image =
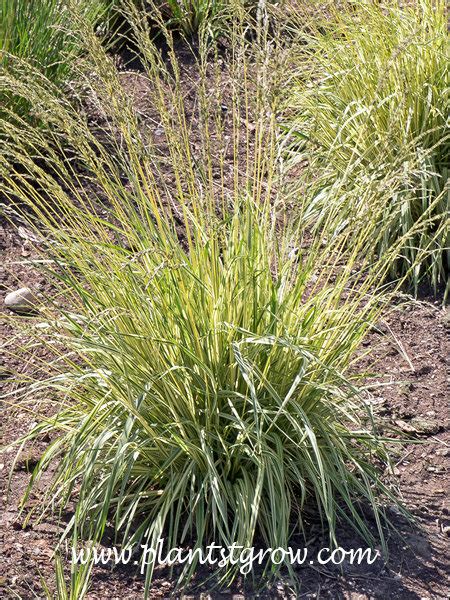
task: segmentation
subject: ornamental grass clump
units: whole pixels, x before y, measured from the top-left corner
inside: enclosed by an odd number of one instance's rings
[[[174,27],[180,30],[187,35],[191,35],[197,32],[202,28],[211,30],[210,32],[216,34],[220,21],[223,28],[228,1],[222,0],[167,0],[167,2],[156,2],[156,6],[152,4],[152,10],[160,12],[161,16],[169,27]]]
[[[23,60],[23,68],[35,68],[45,77],[57,85],[62,86],[68,82],[73,74],[73,66],[81,51],[82,43],[79,37],[79,33],[74,26],[75,20],[74,14],[79,13],[93,25],[106,28],[112,6],[111,0],[72,0],[65,2],[58,0],[0,0],[0,75],[9,70],[10,65],[19,59]],[[29,107],[24,98],[19,98],[11,92],[0,98],[1,105],[0,110],[11,108],[20,115],[29,115]]]
[[[253,20],[251,14],[257,12],[259,3],[253,0],[144,0],[144,5],[149,19],[163,31],[167,28],[173,29],[188,37],[207,35],[211,38],[217,38],[221,36],[228,37],[233,28],[233,24],[238,14],[241,19],[245,17],[249,27]],[[265,12],[268,2],[260,3],[260,11]],[[140,6],[140,1],[136,0],[136,5]]]
[[[446,282],[449,269],[449,206],[448,169],[450,160],[448,39],[446,2],[442,1],[422,0],[401,6],[397,1],[352,3],[350,7],[329,8],[328,20],[305,36],[305,43],[301,50],[299,76],[289,103],[294,137],[294,161],[308,160],[311,187],[315,189],[305,218],[315,231],[323,229],[325,222],[331,233],[351,225],[355,232],[371,224],[374,233],[368,250],[382,256],[403,237],[401,248],[393,263],[391,271],[395,277],[406,274],[415,288],[424,276],[435,287]],[[368,185],[378,189],[369,206],[362,201],[362,192]]]
[[[118,543],[135,548],[165,538],[168,547],[222,545],[288,547],[292,533],[304,531],[310,519],[320,520],[334,545],[338,540],[338,522],[347,521],[369,544],[383,537],[384,505],[396,500],[381,476],[389,459],[383,438],[378,434],[353,369],[356,351],[386,301],[377,285],[382,270],[359,259],[364,237],[349,250],[344,237],[327,246],[282,223],[285,183],[276,116],[282,82],[283,49],[270,43],[264,18],[255,24],[259,36],[250,47],[243,35],[237,35],[224,86],[223,64],[210,54],[210,46],[199,48],[195,129],[181,87],[181,67],[169,45],[169,66],[146,34],[144,19],[132,21],[149,79],[149,107],[168,144],[160,150],[158,137],[142,122],[143,109],[136,111],[121,77],[94,36],[85,33],[90,54],[83,90],[87,101],[102,113],[104,129],[94,129],[82,112],[55,98],[51,85],[36,78],[32,87],[24,76],[2,80],[39,107],[47,128],[37,131],[24,121],[2,121],[2,190],[20,218],[41,235],[45,271],[57,284],[58,296],[44,300],[37,316],[22,324],[34,343],[47,348],[45,359],[37,363],[36,380],[20,388],[22,406],[33,406],[37,393],[55,401],[53,415],[38,414],[39,422],[23,442],[49,432],[53,439],[36,466],[23,505],[50,464],[55,470],[39,515],[74,502],[75,510],[63,537],[72,534],[72,543],[99,543],[110,526]],[[196,563],[181,567],[177,582],[184,586],[195,572]],[[231,564],[216,575],[218,580],[231,582],[239,567]],[[276,577],[283,565],[264,564],[267,576]],[[371,528],[364,514],[368,506],[373,511],[375,527]],[[152,563],[146,570],[147,592],[152,578]],[[224,154],[231,155],[232,169],[228,172]]]

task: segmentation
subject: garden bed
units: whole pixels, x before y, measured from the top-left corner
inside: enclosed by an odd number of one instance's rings
[[[185,592],[184,598],[275,598],[386,599],[444,599],[450,596],[448,552],[450,529],[450,505],[448,501],[450,441],[448,403],[449,312],[442,308],[442,289],[435,295],[429,290],[423,290],[416,299],[402,297],[363,342],[363,350],[371,352],[357,367],[376,373],[367,382],[371,388],[371,401],[380,429],[397,438],[409,436],[412,441],[392,448],[393,473],[384,475],[397,483],[400,497],[415,519],[414,523],[407,522],[394,507],[386,508],[390,519],[398,531],[388,533],[389,558],[387,563],[377,559],[372,565],[340,566],[309,564],[295,569],[301,586],[295,593],[291,588],[287,571],[279,582],[268,587],[240,577],[229,587],[213,588],[208,580],[213,571],[200,566],[190,590]],[[0,456],[1,489],[0,530],[1,573],[0,578],[0,598],[43,598],[43,580],[53,590],[55,586],[55,566],[54,553],[58,540],[74,510],[74,504],[70,502],[60,517],[45,517],[41,522],[25,521],[26,512],[20,514],[19,505],[35,466],[53,438],[46,433],[24,448],[16,459],[16,448],[9,447]],[[36,257],[34,236],[26,227],[13,225],[0,213],[0,249],[4,267],[0,274],[0,288],[2,297],[12,290],[26,286],[58,302],[58,284],[27,263]],[[119,77],[137,109],[140,128],[151,131],[158,156],[161,187],[176,197],[172,163],[165,168],[164,159],[168,151],[167,141],[152,102],[151,83],[138,64],[131,70],[126,53],[116,59],[121,71]],[[115,599],[134,600],[143,596],[144,579],[136,565],[113,568],[95,566],[87,598],[95,600]],[[14,345],[23,345],[27,340],[16,336],[8,309],[2,305],[0,311],[1,338],[8,341],[8,354],[0,372],[0,383],[6,394],[15,390],[14,373],[39,377],[39,364],[49,360],[50,355],[44,346],[37,347],[25,358],[14,355]],[[7,395],[2,407],[2,429],[0,447],[7,446],[26,433],[35,421],[32,410],[51,417],[57,410],[58,398],[36,395],[30,402],[15,406],[13,395]],[[181,93],[190,129],[191,156],[196,159],[204,143],[198,121],[198,105],[195,90],[197,67],[190,51],[179,44],[176,56],[181,67]],[[228,106],[224,103],[221,140],[231,139],[228,151],[221,147],[220,167],[212,176],[224,193],[234,189],[236,163],[245,164],[253,150],[243,139],[242,156],[239,143],[233,146],[233,127]],[[317,515],[306,512],[304,536],[295,534],[291,541],[293,548],[307,547],[312,555],[329,543]],[[168,598],[173,596],[175,576],[167,569],[157,567],[151,585],[150,598]],[[350,549],[366,546],[350,527],[340,523],[336,536],[341,547]],[[27,503],[27,509],[37,505],[53,474],[51,468],[43,477]],[[86,98],[90,127],[106,132],[107,123]],[[183,220],[177,221],[177,206],[170,204],[182,245],[185,231]],[[228,81],[225,65],[221,77],[220,97],[226,97]],[[376,533],[372,512],[366,510],[368,528]],[[214,155],[215,137],[210,138],[212,162],[218,167],[218,157]],[[113,532],[107,529],[104,545],[114,545]],[[246,121],[241,124],[244,131],[254,131],[256,124]],[[124,189],[133,184],[129,181],[123,181]],[[107,215],[106,205],[97,207]],[[70,561],[62,552],[66,568]]]

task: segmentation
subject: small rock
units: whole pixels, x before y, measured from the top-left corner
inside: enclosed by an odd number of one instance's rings
[[[14,469],[16,471],[25,471],[31,473],[39,462],[39,458],[31,452],[24,451],[18,458],[15,464]]]
[[[292,246],[288,253],[288,260],[292,261],[297,259],[297,258],[299,254],[299,248],[295,246],[293,248]]]
[[[29,288],[25,287],[9,293],[5,296],[4,302],[5,306],[11,310],[15,312],[24,313],[29,313],[33,311],[35,307],[36,303],[36,298],[32,291]]]
[[[403,431],[407,433],[416,433],[416,429],[413,426],[406,422],[402,420],[395,420],[394,423]]]
[[[443,428],[443,424],[437,420],[431,419],[424,419],[420,417],[414,417],[410,423],[416,430],[419,434],[428,435],[436,434]]]
[[[420,417],[414,417],[408,422],[401,420],[394,420],[395,424],[406,433],[416,433],[420,435],[432,435],[438,433],[443,427],[442,423],[437,420],[433,419],[424,419]]]

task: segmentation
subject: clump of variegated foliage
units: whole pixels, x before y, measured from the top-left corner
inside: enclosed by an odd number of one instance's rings
[[[446,2],[442,0],[421,0],[401,6],[396,0],[380,3],[363,0],[348,7],[330,8],[327,22],[312,30],[301,50],[304,59],[290,103],[295,144],[293,162],[308,160],[312,198],[303,217],[315,232],[327,230],[329,236],[347,227],[359,234],[360,228],[372,227],[374,232],[367,251],[384,256],[398,242],[402,248],[393,261],[392,272],[395,277],[406,274],[415,288],[424,277],[436,287],[448,279],[450,236],[448,172],[450,160],[448,39]],[[371,202],[366,204],[362,191],[370,187],[373,191]]]

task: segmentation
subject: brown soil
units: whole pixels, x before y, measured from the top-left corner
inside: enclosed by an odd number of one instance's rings
[[[377,560],[373,565],[347,568],[307,565],[299,570],[302,587],[296,594],[281,585],[261,592],[260,598],[400,599],[442,599],[450,597],[448,552],[450,531],[448,458],[450,454],[450,441],[448,413],[448,377],[446,361],[448,353],[448,315],[431,295],[392,313],[368,339],[366,349],[371,349],[378,375],[370,381],[386,384],[373,391],[374,407],[384,428],[393,427],[424,443],[403,445],[399,450],[394,471],[404,502],[417,520],[413,526],[392,511],[391,518],[399,531],[399,537],[392,536],[389,541],[390,555],[387,565]],[[53,586],[54,570],[53,552],[63,525],[55,519],[47,519],[37,525],[25,524],[17,508],[30,477],[30,471],[49,440],[41,440],[35,447],[26,449],[11,471],[11,485],[8,493],[8,475],[13,465],[16,451],[9,448],[0,455],[1,491],[1,559],[0,598],[43,598],[41,578]],[[4,219],[0,223],[0,246],[4,268],[0,274],[0,290],[2,297],[9,291],[26,285],[48,293],[54,293],[47,280],[25,263],[35,252],[23,229],[21,233]],[[113,569],[96,567],[88,599],[134,600],[142,597],[143,579],[135,569],[124,567]],[[4,447],[27,431],[34,417],[6,400],[2,409],[2,429],[0,447]],[[212,592],[204,585],[187,597],[234,598],[255,598],[257,593],[248,582],[238,581],[233,588]],[[21,363],[20,359],[8,357],[0,374],[5,391],[13,389],[9,370],[25,373],[36,365]],[[150,598],[170,598],[174,582],[163,569],[157,572]],[[340,529],[339,541],[343,548],[357,548],[363,544],[344,524]],[[146,88],[141,78],[128,77],[144,113]],[[7,340],[14,332],[2,302],[0,325],[3,340]],[[311,552],[328,544],[326,538],[321,539],[318,526],[311,523]],[[38,349],[36,360],[45,356],[45,350]]]

